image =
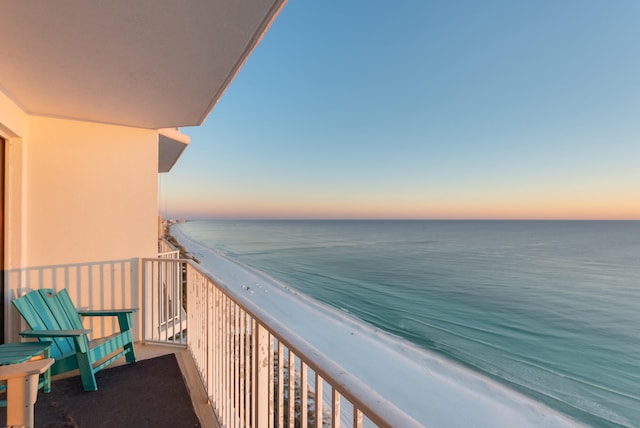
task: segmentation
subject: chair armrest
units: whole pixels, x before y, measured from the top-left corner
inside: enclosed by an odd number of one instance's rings
[[[31,375],[37,374],[41,374],[44,372],[54,363],[55,359],[42,359],[40,360],[24,362],[24,363],[0,366],[0,380],[6,380],[14,378],[24,378]]]
[[[90,329],[79,329],[75,330],[27,330],[20,333],[22,337],[36,338],[45,337],[53,337],[51,338],[60,337],[69,337],[80,336],[91,333],[93,331]]]
[[[122,314],[130,313],[134,313],[138,311],[138,308],[132,308],[128,309],[121,309],[99,310],[78,310],[78,314],[82,316],[116,316]]]

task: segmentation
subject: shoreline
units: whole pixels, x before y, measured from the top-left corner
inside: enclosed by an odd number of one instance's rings
[[[226,257],[221,251],[209,248],[191,239],[178,228],[172,229],[172,235],[192,257],[201,260],[200,266],[225,287],[233,291],[238,296],[262,307],[334,361],[423,424],[448,427],[473,425],[490,427],[509,426],[581,426],[578,422],[500,383],[485,377],[469,369],[354,319],[346,314],[315,301],[265,274]]]
[[[183,245],[180,242],[172,233],[171,230],[173,224],[167,223],[164,227],[164,231],[163,238],[167,241],[179,251],[179,258],[184,259],[192,260],[200,265],[200,261],[190,253],[188,249]]]

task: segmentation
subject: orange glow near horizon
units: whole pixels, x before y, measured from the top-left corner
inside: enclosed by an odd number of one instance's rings
[[[334,200],[322,201],[259,200],[249,201],[217,199],[214,203],[210,199],[208,204],[193,204],[186,201],[167,207],[166,212],[172,216],[189,217],[291,219],[476,219],[545,219],[608,220],[640,220],[640,202],[633,200],[620,200],[613,197],[594,199],[576,198],[572,200],[557,200],[550,198],[543,200],[531,199],[527,201],[487,201],[483,203],[476,201],[435,201],[431,203],[424,201],[392,201],[384,202]]]
[[[225,183],[220,181],[189,186],[174,185],[171,197],[160,201],[160,210],[164,215],[189,218],[332,219],[513,219],[640,220],[640,198],[629,196],[637,194],[633,177],[625,175],[613,178],[593,177],[589,180],[574,180],[564,181],[548,180],[540,182],[529,180],[489,180],[482,176],[433,183],[405,180],[401,182],[383,181],[359,181],[349,177],[341,183],[328,174],[325,180],[319,180],[310,186],[291,179],[273,183],[268,180]],[[160,196],[166,185],[161,183]]]

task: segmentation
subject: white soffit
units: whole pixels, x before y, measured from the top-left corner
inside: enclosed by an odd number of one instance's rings
[[[0,90],[30,114],[156,129],[195,125],[202,123],[287,0],[190,0],[185,2],[162,0],[116,0],[102,1],[70,0],[62,1],[34,0],[30,1],[1,1],[0,6]]]

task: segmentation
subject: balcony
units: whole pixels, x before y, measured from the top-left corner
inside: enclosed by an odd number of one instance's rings
[[[137,345],[139,360],[167,353],[175,353],[202,426],[247,427],[306,427],[421,426],[417,422],[328,358],[323,353],[292,332],[272,315],[217,283],[193,261],[178,258],[180,253],[163,242],[158,258],[141,259],[142,281],[142,320],[143,342]],[[55,382],[51,394],[56,394]],[[102,376],[109,376],[106,369]]]

